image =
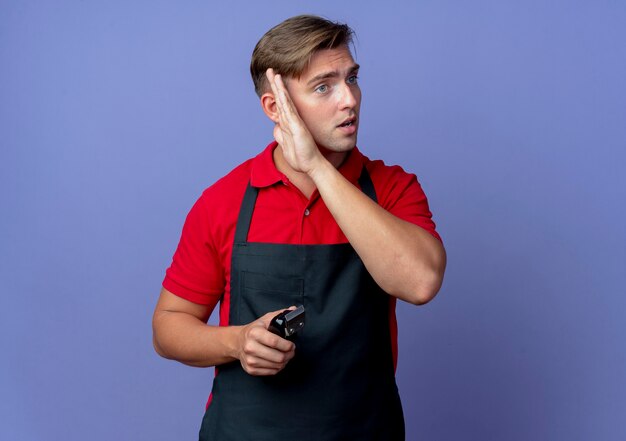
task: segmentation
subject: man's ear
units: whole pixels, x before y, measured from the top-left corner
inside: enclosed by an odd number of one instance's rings
[[[276,124],[277,124],[279,120],[278,118],[278,114],[276,101],[273,93],[267,92],[261,96],[260,100],[261,106],[264,112],[268,117],[271,120]]]

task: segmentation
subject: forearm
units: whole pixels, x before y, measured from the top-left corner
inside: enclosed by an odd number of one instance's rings
[[[198,367],[206,367],[218,365],[237,360],[237,340],[241,327],[232,326],[222,327],[208,325],[192,315],[183,312],[165,311],[156,311],[153,321],[153,341],[155,349],[160,355],[166,358],[176,360],[185,364]]]
[[[277,167],[294,182],[294,177],[299,183],[299,188],[306,195],[312,181],[336,221],[376,282],[389,294],[415,304],[425,303],[434,297],[442,283],[446,259],[444,249],[440,242],[419,227],[397,218],[376,204],[344,178],[336,168],[348,152],[340,149],[331,155],[329,150],[326,158],[319,149],[313,136],[300,117],[280,76],[269,69],[267,75],[274,95],[277,112],[272,114],[276,123],[274,135],[280,147],[280,153],[276,155]],[[345,100],[337,103],[344,112],[344,117],[356,112],[357,105],[350,91],[344,91]],[[348,141],[339,131],[335,138]]]
[[[423,229],[396,217],[375,203],[347,180],[328,161],[321,161],[310,174],[324,202],[351,244],[357,252],[375,281],[389,294],[414,304],[422,304],[433,298],[441,286],[446,260],[445,250],[440,242]]]

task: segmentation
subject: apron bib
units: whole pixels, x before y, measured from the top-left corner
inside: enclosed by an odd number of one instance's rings
[[[238,361],[218,366],[213,385],[212,398],[204,417],[200,432],[200,441],[273,441],[282,440],[305,441],[341,441],[352,440],[391,441],[404,440],[404,421],[395,379],[389,328],[389,297],[373,280],[350,244],[316,245],[297,245],[246,242],[258,190],[248,184],[238,218],[232,256],[230,310],[230,325],[245,325],[270,311],[283,309],[292,305],[303,305],[306,309],[306,324],[292,339],[296,346],[295,357],[276,376],[251,376],[245,372]],[[373,184],[364,167],[359,182],[365,194],[377,202]]]

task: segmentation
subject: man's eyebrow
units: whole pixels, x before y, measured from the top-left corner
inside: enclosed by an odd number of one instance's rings
[[[328,71],[330,72],[325,72],[317,75],[309,80],[306,85],[312,85],[312,84],[325,79],[338,77],[339,73],[336,71]],[[350,68],[348,72],[350,74],[354,73],[360,69],[360,65],[356,64]]]

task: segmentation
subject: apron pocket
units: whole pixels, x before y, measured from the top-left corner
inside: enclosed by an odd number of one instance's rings
[[[268,312],[287,308],[293,305],[297,306],[303,305],[304,297],[304,280],[301,278],[286,278],[273,276],[264,274],[242,271],[241,276],[242,297],[239,303],[240,307],[239,314],[240,324],[246,324],[255,320]]]

